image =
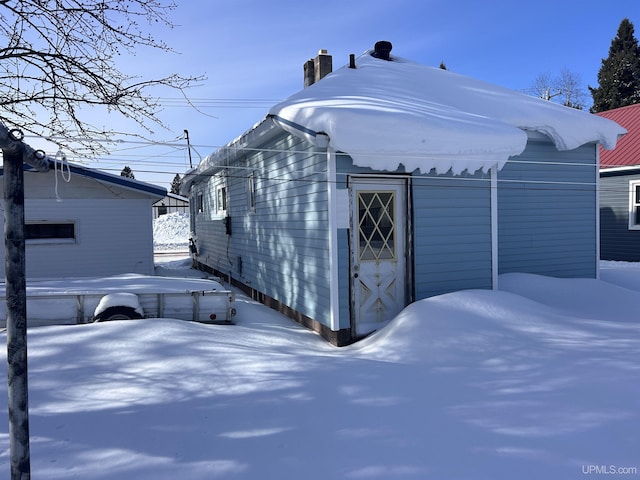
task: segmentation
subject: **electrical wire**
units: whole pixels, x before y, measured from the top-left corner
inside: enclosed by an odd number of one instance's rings
[[[112,141],[100,140],[106,143],[120,145],[124,148],[115,150],[113,156],[96,158],[91,162],[98,163],[105,163],[98,168],[105,171],[120,172],[123,164],[134,163],[145,168],[135,168],[134,172],[153,174],[174,174],[187,169],[184,154],[187,150],[187,146],[174,140],[169,141],[123,140]],[[327,179],[309,178],[309,173],[305,170],[287,170],[287,176],[275,169],[271,170],[267,169],[261,172],[255,179],[284,182],[289,182],[326,183]],[[596,168],[606,167],[606,165],[596,165],[592,163],[510,159],[509,164],[526,164],[538,166],[558,166]],[[293,149],[253,148],[246,148],[240,149],[232,148],[234,157],[240,153],[255,154],[293,154],[302,152],[323,155],[323,152],[309,152]],[[531,180],[513,180],[499,179],[503,184],[507,183],[537,185],[592,186],[596,183],[563,181]],[[150,155],[123,153],[150,147],[162,147],[171,147],[167,151]],[[223,166],[226,170],[239,172],[238,176],[230,172],[229,177],[245,177],[244,171],[261,171],[255,167],[233,166]],[[453,177],[444,176],[416,177],[420,178],[460,180],[482,180],[487,181],[488,177],[477,179],[464,174]],[[60,163],[64,181],[69,181],[68,176],[64,176],[66,157]],[[203,145],[216,152],[227,148],[214,145]],[[373,157],[387,155],[379,152],[364,152]],[[420,155],[400,155],[399,160],[406,157],[419,159]],[[320,171],[311,174],[316,177],[326,172]],[[297,178],[292,174],[300,174],[307,178]],[[175,153],[183,153],[182,158],[178,157]],[[88,163],[79,159],[77,163]],[[205,173],[198,175],[205,176],[210,176]],[[56,176],[56,193],[57,191],[57,174]],[[165,159],[158,162],[158,158]]]

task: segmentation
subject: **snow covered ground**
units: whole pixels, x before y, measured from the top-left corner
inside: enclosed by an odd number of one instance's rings
[[[237,326],[218,326],[162,319],[29,329],[29,366],[32,475],[39,479],[397,479],[519,479],[640,478],[640,326],[637,306],[640,302],[640,265],[604,262],[601,280],[563,280],[520,274],[501,276],[501,291],[463,291],[419,301],[405,309],[387,328],[352,346],[339,349],[273,311],[242,296],[237,302]],[[8,477],[8,427],[0,427],[0,479]],[[198,275],[188,269],[188,259],[160,265],[158,271]],[[0,395],[0,410],[6,411],[6,392]]]

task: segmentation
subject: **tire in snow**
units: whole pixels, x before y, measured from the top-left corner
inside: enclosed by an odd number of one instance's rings
[[[94,322],[140,319],[144,318],[144,314],[139,302],[137,295],[129,293],[116,293],[103,296],[94,312],[93,318]]]

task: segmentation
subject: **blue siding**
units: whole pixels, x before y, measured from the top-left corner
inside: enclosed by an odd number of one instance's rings
[[[568,152],[559,152],[550,142],[530,141],[524,153],[510,160],[498,174],[499,273],[522,272],[561,277],[596,277],[596,177],[597,173],[595,145],[589,144]]]
[[[615,174],[611,171],[601,175],[600,186],[600,208],[601,222],[600,226],[601,250],[601,258],[605,260],[627,261],[640,262],[640,230],[629,230],[629,181],[640,181],[640,173],[630,174]]]
[[[330,268],[338,268],[339,329],[349,329],[350,321],[349,229],[345,228],[344,211],[349,205],[338,205],[343,223],[338,229],[338,265],[329,265],[328,194],[326,153],[295,137],[283,133],[268,143],[268,148],[236,152],[231,166],[198,179],[191,196],[193,202],[199,192],[203,192],[204,210],[196,214],[196,236],[202,262],[330,328]],[[594,277],[596,267],[595,200],[595,145],[588,145],[570,152],[559,152],[548,142],[530,141],[525,152],[508,163],[498,175],[498,196],[499,268],[501,273],[518,271],[548,275]],[[410,221],[408,258],[413,262],[406,267],[411,277],[408,285],[415,300],[464,289],[492,288],[491,180],[489,174],[461,175],[407,174],[401,168],[394,172],[409,177]],[[349,175],[381,174],[373,170],[354,166],[349,156],[337,155],[337,189],[347,189]],[[231,216],[232,236],[225,235],[224,215],[216,210],[216,187],[225,181],[228,192],[227,215]],[[256,185],[255,208],[248,206],[248,179],[252,174]]]
[[[491,253],[491,233],[490,176],[479,172],[473,175],[455,176],[451,175],[419,174],[414,172],[411,176],[410,188],[412,229],[409,233],[410,257],[414,263],[407,269],[414,277],[409,279],[408,288],[415,287],[412,296],[416,300],[463,289],[480,288],[492,288]],[[369,174],[381,173],[367,168],[353,166],[349,158],[345,156],[338,156],[339,181],[346,173]],[[405,173],[401,168],[392,173]]]
[[[414,241],[415,300],[458,290],[476,288],[491,288],[491,229],[490,180],[488,175],[478,173],[472,176],[454,177],[450,175],[430,176],[416,176],[412,178]]]
[[[350,277],[349,242],[349,229],[338,229],[338,274],[339,308],[339,329],[347,329],[351,327],[350,320]]]
[[[225,173],[229,193],[227,214],[231,216],[232,236],[226,236],[224,229],[224,218],[200,213],[197,225],[197,238],[201,262],[226,273],[231,277],[328,326],[330,298],[329,293],[328,207],[326,173],[326,153],[311,148],[308,143],[289,135],[283,135],[265,150],[246,152],[241,160]],[[253,171],[256,185],[255,210],[250,210],[248,202],[248,176]],[[213,200],[217,180],[215,176],[206,182],[205,203]],[[204,188],[204,182],[197,185],[197,189]]]

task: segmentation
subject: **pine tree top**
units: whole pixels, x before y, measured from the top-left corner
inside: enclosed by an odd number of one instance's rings
[[[172,181],[171,186],[170,193],[178,195],[180,194],[180,189],[182,181],[182,180],[179,174],[176,174]]]
[[[608,57],[602,60],[602,65],[598,73],[598,79],[599,87],[595,88],[589,87],[593,98],[593,105],[590,112],[595,113],[634,104],[640,103],[640,47],[634,35],[634,25],[626,18],[621,21],[616,36],[611,43]]]

